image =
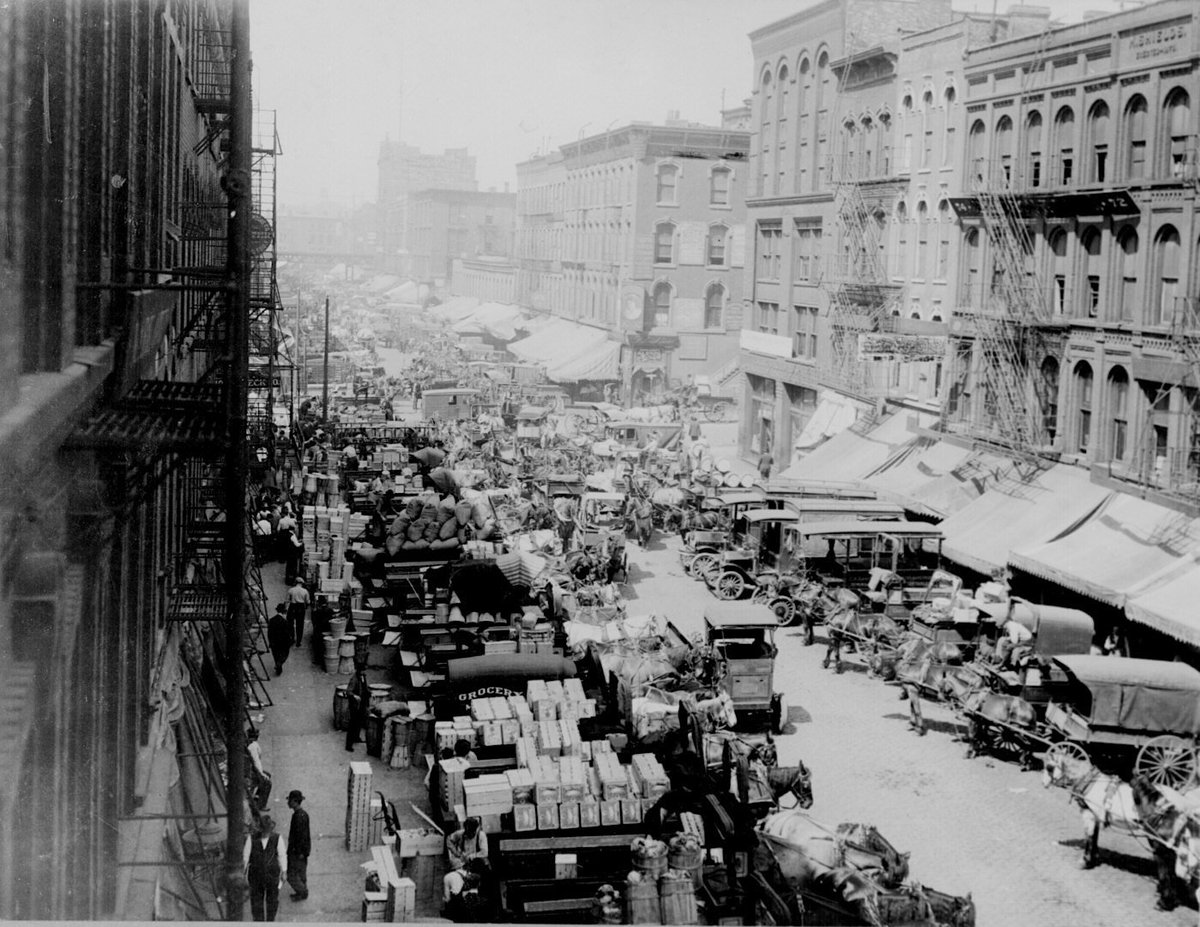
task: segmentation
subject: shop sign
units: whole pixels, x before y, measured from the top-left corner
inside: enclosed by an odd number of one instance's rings
[[[249,370],[248,375],[248,388],[252,390],[277,389],[281,389],[282,379],[279,372],[269,375],[264,371]]]
[[[664,350],[659,348],[635,348],[634,353],[634,366],[641,368],[664,367],[666,362],[666,354]]]
[[[1175,24],[1147,30],[1124,37],[1122,41],[1123,61],[1130,61],[1148,62],[1180,54],[1180,49],[1187,49],[1188,25],[1185,21]]]
[[[460,701],[469,703],[472,699],[494,697],[503,697],[521,695],[524,693],[513,689],[501,686],[485,686],[467,693],[460,693],[457,697]]]
[[[886,333],[861,334],[858,339],[859,360],[870,361],[899,361],[912,362],[935,361],[943,359],[946,352],[947,340],[944,336]]]

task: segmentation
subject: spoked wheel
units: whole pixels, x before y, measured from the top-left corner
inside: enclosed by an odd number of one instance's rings
[[[777,577],[773,576],[763,576],[756,579],[756,584],[753,592],[751,596],[751,600],[762,604],[767,604],[778,595],[779,582]]]
[[[1181,791],[1197,780],[1197,755],[1195,747],[1184,738],[1173,735],[1160,735],[1149,740],[1138,752],[1134,767],[1135,775],[1144,776],[1155,785],[1166,785]]]
[[[690,572],[693,578],[705,579],[707,574],[715,570],[718,564],[717,558],[714,554],[705,552],[697,555],[690,561]]]
[[[704,413],[708,421],[713,422],[719,422],[723,420],[724,414],[723,403],[712,403],[706,405],[704,409]]]
[[[746,581],[742,574],[733,570],[727,570],[718,576],[714,584],[714,590],[719,599],[726,600],[733,600],[741,598],[746,588]]]
[[[1087,753],[1078,744],[1068,741],[1063,741],[1054,744],[1047,749],[1043,761],[1043,766],[1055,765],[1061,767],[1065,765],[1076,765],[1084,763],[1090,764],[1090,759]]]
[[[768,602],[768,606],[776,617],[780,626],[783,627],[789,626],[794,622],[796,614],[795,602],[790,597],[784,596],[778,596]]]

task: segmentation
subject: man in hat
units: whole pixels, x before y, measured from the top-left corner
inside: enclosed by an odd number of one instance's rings
[[[253,810],[256,815],[266,806],[272,787],[271,778],[263,766],[261,747],[258,741],[259,733],[257,729],[251,728],[246,731],[247,740],[246,751],[249,762],[246,766],[245,772],[248,796]]]
[[[447,905],[473,883],[478,883],[479,868],[474,862],[486,863],[488,856],[488,843],[486,834],[482,830],[480,817],[471,816],[464,821],[462,829],[451,834],[446,838],[447,872],[443,881],[443,900]]]
[[[288,607],[281,603],[276,606],[275,612],[268,621],[267,633],[268,643],[274,662],[275,676],[281,675],[291,647],[292,639],[292,629],[286,612]]]
[[[324,655],[323,637],[329,633],[330,624],[334,617],[334,610],[328,603],[328,598],[324,595],[317,595],[312,615],[312,628],[311,637],[313,662],[314,666],[322,666]]]
[[[311,600],[310,595],[301,578],[297,576],[286,594],[287,612],[287,617],[292,627],[292,644],[298,646],[302,643],[306,613]]]
[[[308,897],[307,874],[307,862],[311,849],[310,823],[308,812],[301,807],[304,797],[300,790],[292,790],[287,797],[287,804],[292,813],[287,844],[287,861],[286,866],[287,880],[293,891],[291,901],[302,901]]]
[[[279,890],[287,869],[286,845],[283,839],[275,830],[275,823],[268,814],[259,817],[256,834],[247,837],[243,852],[243,862],[248,883],[252,916],[255,921],[274,921],[278,910]]]

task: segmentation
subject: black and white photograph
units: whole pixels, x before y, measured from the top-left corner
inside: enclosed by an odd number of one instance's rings
[[[1200,4],[1193,0],[0,0],[0,921],[14,922],[284,921],[318,923],[932,927],[1193,927],[1200,922],[1200,114]]]

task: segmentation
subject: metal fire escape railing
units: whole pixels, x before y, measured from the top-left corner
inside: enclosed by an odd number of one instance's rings
[[[250,302],[250,381],[251,394],[248,423],[252,445],[266,447],[269,454],[274,452],[273,419],[272,410],[284,376],[290,374],[290,366],[280,357],[283,344],[281,324],[283,307],[277,284],[276,230],[277,226],[276,188],[276,158],[281,152],[274,110],[258,110],[255,114],[252,177],[253,214],[251,232],[252,264]]]
[[[984,305],[960,307],[959,313],[973,317],[974,331],[969,333],[977,345],[975,386],[981,387],[984,417],[980,438],[993,442],[1019,462],[1037,465],[1039,447],[1047,442],[1046,414],[1056,400],[1048,393],[1054,387],[1043,379],[1036,367],[1037,359],[1047,352],[1046,327],[1051,321],[1048,310],[1048,292],[1037,275],[1028,211],[1031,201],[1022,198],[1017,187],[1020,181],[1009,157],[994,165],[985,157],[968,164],[972,191],[978,200],[981,220],[990,246],[993,274]],[[1043,73],[1050,33],[1048,29],[1041,34],[1033,56],[1023,72],[1017,111],[1012,117],[1015,125],[1021,125],[1021,108],[1036,76]],[[952,335],[952,350],[948,353],[956,364],[965,354],[955,346],[965,335]]]

